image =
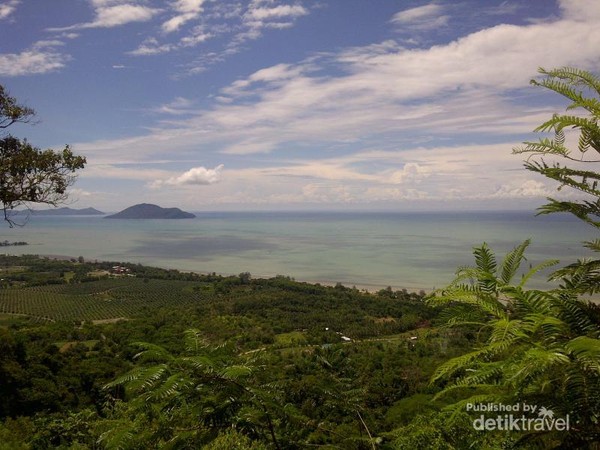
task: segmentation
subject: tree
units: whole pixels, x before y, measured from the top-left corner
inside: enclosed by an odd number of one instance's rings
[[[582,448],[600,438],[597,427],[600,420],[600,326],[598,320],[599,309],[596,305],[579,299],[577,293],[564,287],[550,290],[529,290],[524,287],[533,274],[557,262],[549,261],[528,270],[518,283],[512,283],[525,259],[524,254],[530,241],[525,241],[507,254],[502,263],[498,264],[495,255],[486,244],[474,249],[476,265],[460,269],[455,280],[447,287],[433,294],[428,300],[432,304],[448,307],[445,311],[447,326],[475,327],[480,338],[473,351],[449,360],[438,368],[432,379],[432,383],[447,383],[438,396],[460,392],[465,398],[448,408],[458,413],[464,412],[467,404],[487,403],[491,402],[505,404],[527,403],[549,408],[563,417],[569,416],[575,428],[569,432],[523,435],[522,439],[539,440],[548,448],[560,442]]]
[[[594,171],[584,169],[589,163],[600,162],[600,78],[589,72],[573,68],[564,68],[547,71],[542,68],[538,71],[546,77],[540,80],[531,80],[532,85],[548,89],[562,95],[571,101],[565,110],[569,111],[576,110],[584,115],[563,114],[555,114],[548,120],[535,129],[536,132],[554,132],[554,139],[542,138],[537,142],[524,142],[525,146],[512,150],[515,154],[529,153],[531,156],[525,165],[527,169],[559,182],[561,190],[565,185],[586,194],[588,200],[570,201],[561,201],[548,197],[549,202],[540,208],[540,214],[559,212],[568,212],[600,229],[600,189],[598,185],[600,174]],[[579,132],[578,146],[576,150],[569,149],[565,144],[566,138],[565,129],[571,129]],[[556,156],[577,164],[578,167],[571,167],[558,163],[549,164],[544,160],[543,156]],[[587,154],[592,149],[592,158]],[[542,156],[538,162],[536,156]]]
[[[44,150],[34,147],[26,141],[8,135],[0,139],[0,200],[4,218],[11,227],[17,223],[11,217],[11,211],[20,206],[28,207],[33,203],[40,203],[56,206],[68,199],[67,188],[73,184],[76,178],[75,171],[84,167],[87,160],[83,157],[74,155],[68,145],[61,151],[55,151],[51,149]],[[34,109],[18,104],[16,99],[8,95],[4,87],[0,85],[0,129],[4,129],[17,122],[28,123],[35,114]]]
[[[0,84],[0,129],[5,129],[9,126],[17,122],[28,123],[35,114],[35,112],[32,108],[18,104],[16,99],[10,96],[4,87]]]
[[[190,329],[185,332],[185,348],[183,354],[176,356],[162,346],[140,342],[133,344],[142,350],[135,356],[137,363],[132,370],[108,384],[105,389],[124,388],[128,402],[117,407],[118,412],[106,422],[106,431],[100,436],[100,442],[107,448],[123,448],[133,441],[155,449],[166,442],[177,448],[199,448],[213,440],[221,433],[234,428],[265,442],[270,441],[275,449],[280,449],[270,409],[273,406],[270,397],[252,383],[254,366],[233,353],[230,345],[212,346],[206,341],[199,330]],[[257,443],[255,449],[262,447]]]
[[[505,404],[528,403],[546,407],[564,417],[569,414],[573,426],[569,432],[532,432],[519,435],[517,445],[530,446],[533,442],[546,448],[593,448],[600,437],[600,307],[582,299],[580,295],[600,292],[600,259],[578,261],[554,272],[550,278],[560,282],[559,287],[545,290],[528,290],[524,284],[535,272],[555,262],[547,262],[526,272],[517,284],[512,281],[525,259],[524,254],[529,242],[525,241],[506,256],[502,264],[498,264],[495,256],[486,244],[474,249],[475,266],[460,269],[455,280],[447,287],[432,294],[427,302],[445,307],[449,326],[475,327],[479,338],[475,349],[469,353],[452,359],[441,365],[432,379],[433,383],[446,383],[440,395],[461,394],[464,399],[453,404],[450,409],[464,412],[466,404],[493,402]],[[570,68],[551,70],[539,69],[545,77],[531,83],[563,95],[570,100],[567,111],[576,110],[580,115],[555,115],[534,130],[538,132],[554,132],[553,140],[545,137],[536,142],[528,142],[513,152],[531,154],[525,165],[527,169],[559,182],[560,188],[569,187],[584,194],[584,198],[576,200],[558,200],[551,198],[539,210],[539,214],[569,212],[596,229],[600,228],[600,174],[588,167],[600,159],[587,157],[589,150],[600,154],[600,78],[588,72]],[[568,129],[579,133],[577,149],[573,151],[566,146]],[[600,239],[584,243],[590,249],[600,252]],[[561,158],[569,163],[555,162]]]
[[[565,109],[579,114],[555,114],[548,120],[535,129],[536,132],[554,132],[554,139],[542,138],[537,142],[526,142],[524,147],[514,149],[513,153],[530,155],[525,164],[526,169],[535,172],[560,183],[559,190],[566,186],[582,194],[584,198],[571,201],[548,198],[548,203],[539,208],[539,214],[547,214],[559,212],[571,213],[596,229],[600,229],[600,173],[589,168],[590,164],[600,162],[600,78],[589,72],[573,68],[562,68],[549,71],[540,68],[540,73],[546,76],[542,79],[530,81],[535,86],[546,88],[563,96],[572,101]],[[580,293],[594,294],[600,291],[600,259],[580,260],[555,272],[552,278],[563,282],[565,286]],[[567,147],[565,129],[579,134],[577,148],[573,150]],[[600,239],[583,243],[588,248],[595,252],[600,252]],[[570,166],[556,162],[549,164],[544,157],[561,158],[569,162]]]

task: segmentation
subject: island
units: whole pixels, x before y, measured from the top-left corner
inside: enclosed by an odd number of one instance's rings
[[[103,212],[91,207],[87,208],[77,209],[66,207],[60,207],[62,208],[42,209],[38,210],[30,209],[15,210],[11,212],[11,215],[15,215],[19,216],[23,215],[32,216],[79,216],[102,215],[107,214]]]
[[[142,203],[127,208],[115,214],[104,217],[110,219],[182,219],[195,218],[195,215],[177,208],[165,208],[152,204]]]
[[[29,245],[27,242],[23,241],[10,242],[7,240],[3,240],[5,241],[0,241],[0,247],[13,246],[20,246]]]
[[[105,213],[91,207],[87,208],[79,209],[75,209],[67,207],[63,207],[59,208],[40,210],[32,210],[29,212],[33,215],[56,216],[68,216],[91,215],[104,215]]]

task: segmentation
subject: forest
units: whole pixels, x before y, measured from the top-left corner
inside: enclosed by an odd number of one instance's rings
[[[0,432],[5,448],[150,448],[159,446],[229,448],[229,441],[252,442],[254,447],[304,448],[304,444],[361,448],[370,443],[369,433],[380,435],[407,421],[414,401],[418,408],[431,409],[429,380],[437,364],[469,347],[471,337],[436,329],[437,312],[423,303],[423,295],[385,289],[374,295],[343,286],[329,287],[296,282],[286,277],[254,280],[247,272],[235,277],[187,274],[131,264],[131,277],[88,276],[110,263],[82,263],[25,256],[1,258],[0,265],[5,283],[0,294],[2,346],[0,370],[3,381],[0,409],[4,422]],[[160,389],[155,406],[137,402],[120,380],[135,381],[137,376],[154,378],[153,386]],[[193,398],[184,401],[181,396],[193,393]]]

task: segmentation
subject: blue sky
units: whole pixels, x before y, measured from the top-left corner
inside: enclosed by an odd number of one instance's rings
[[[18,99],[37,110],[39,124],[13,126],[10,132],[40,147],[58,149],[67,144],[89,160],[72,191],[73,207],[93,206],[110,212],[144,201],[196,211],[228,209],[364,209],[533,208],[555,192],[555,186],[522,169],[521,158],[510,153],[521,141],[534,138],[530,131],[566,104],[559,98],[528,85],[539,67],[573,66],[594,71],[600,70],[600,3],[596,0],[541,0],[521,1],[281,0],[222,1],[212,0],[55,0],[51,1],[1,0],[0,9],[0,82]]]

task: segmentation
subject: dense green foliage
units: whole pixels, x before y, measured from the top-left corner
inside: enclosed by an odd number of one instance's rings
[[[67,188],[75,182],[75,171],[84,167],[87,160],[83,157],[75,155],[67,145],[60,153],[50,149],[44,150],[34,147],[26,141],[7,135],[0,138],[0,200],[5,220],[12,226],[15,222],[10,216],[10,212],[20,206],[27,206],[32,203],[41,203],[55,206],[67,199]],[[33,109],[19,104],[17,100],[9,95],[4,87],[0,85],[0,129],[4,129],[17,122],[27,123],[35,114]]]
[[[5,380],[0,413],[5,425],[0,426],[0,440],[10,448],[152,448],[171,445],[177,448],[227,448],[228,442],[239,442],[240,448],[302,448],[306,445],[328,445],[346,448],[371,448],[371,442],[387,442],[386,434],[410,418],[411,403],[400,402],[422,391],[429,392],[428,381],[437,364],[469,347],[469,338],[436,330],[432,325],[436,313],[424,304],[421,295],[387,289],[375,295],[342,286],[330,287],[296,282],[286,277],[254,280],[247,272],[235,277],[189,274],[128,264],[128,276],[106,275],[116,263],[50,260],[31,256],[18,257],[6,256],[0,258],[4,286],[0,291],[0,307],[13,309],[0,314],[0,377]]]
[[[420,418],[403,430],[396,442],[398,448],[406,448],[429,439],[439,448],[463,448],[466,436],[473,446],[491,448],[600,448],[600,307],[582,296],[600,291],[600,259],[578,261],[554,272],[550,278],[560,282],[559,287],[546,290],[530,290],[525,283],[538,270],[558,263],[551,261],[519,273],[529,241],[525,241],[506,256],[501,265],[486,244],[474,249],[475,266],[458,269],[456,279],[447,287],[436,292],[428,298],[428,303],[444,308],[447,326],[477,331],[478,340],[472,351],[446,361],[436,371],[431,383],[443,388],[435,397],[456,396],[458,401],[429,417],[426,426]],[[590,224],[596,232],[600,226],[600,203],[599,174],[588,167],[599,160],[600,146],[600,79],[591,73],[576,69],[564,68],[551,71],[539,70],[545,78],[531,81],[534,85],[548,89],[569,99],[568,111],[576,110],[579,115],[555,115],[534,131],[554,132],[554,139],[543,137],[537,142],[529,142],[514,152],[531,154],[524,167],[559,183],[559,188],[569,187],[584,195],[580,200],[557,200],[552,198],[539,210],[540,214],[567,212]],[[474,416],[467,413],[470,404],[535,405],[539,410],[537,420],[547,424],[557,417],[570,419],[570,426],[559,429],[550,427],[519,429],[510,431],[494,429],[479,434],[467,431]],[[578,134],[578,145],[574,151],[566,147],[567,133]],[[593,251],[600,252],[600,241],[594,240],[584,244]],[[493,413],[486,418],[502,417]]]

